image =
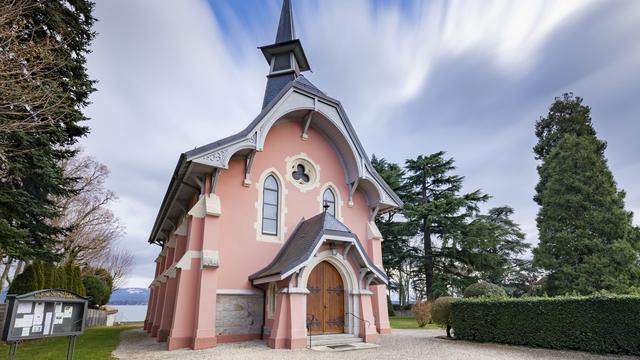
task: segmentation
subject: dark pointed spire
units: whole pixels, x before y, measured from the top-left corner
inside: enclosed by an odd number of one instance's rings
[[[280,91],[299,76],[301,72],[310,70],[308,62],[300,41],[296,39],[291,0],[283,0],[279,23],[274,44],[260,47],[262,52],[270,66],[269,74],[263,102],[263,110]]]
[[[295,30],[292,9],[290,0],[284,0],[283,3],[280,18],[277,32],[275,42],[275,44],[293,40],[295,39]]]

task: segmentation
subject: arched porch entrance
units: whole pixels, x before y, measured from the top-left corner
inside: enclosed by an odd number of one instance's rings
[[[323,261],[314,267],[309,276],[307,282],[307,290],[310,292],[307,296],[307,313],[310,333],[314,335],[319,334],[332,334],[345,332],[345,287],[341,275],[333,265],[326,261]]]

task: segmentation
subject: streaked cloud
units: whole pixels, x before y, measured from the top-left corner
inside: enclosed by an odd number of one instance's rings
[[[640,143],[635,141],[640,133],[640,41],[640,1],[386,1],[294,0],[297,30],[315,72],[307,76],[324,91],[342,101],[368,152],[400,162],[416,154],[445,150],[458,161],[458,172],[466,176],[468,189],[480,188],[494,196],[490,205],[511,204],[530,241],[536,242],[535,217],[537,209],[531,198],[537,178],[531,148],[535,142],[533,124],[561,92],[573,91],[591,105],[598,134],[610,144],[606,153],[619,185],[627,191],[629,208],[640,212],[640,187],[636,184],[640,171]],[[157,248],[145,243],[180,152],[242,130],[260,110],[267,66],[256,47],[273,41],[280,1],[201,1],[103,0],[97,2],[98,33],[88,65],[92,77],[100,81],[90,110],[92,134],[83,142],[86,150],[111,168],[109,186],[121,196],[114,209],[127,225],[129,233],[122,243],[136,255],[137,264],[130,279],[130,286],[146,286],[150,280]]]

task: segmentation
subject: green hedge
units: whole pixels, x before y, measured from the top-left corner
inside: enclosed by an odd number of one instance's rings
[[[592,297],[529,298],[497,300],[493,299],[462,299],[452,302],[451,317],[452,326],[456,339],[502,343],[558,349],[568,349],[592,352],[640,355],[640,296],[596,296]]]

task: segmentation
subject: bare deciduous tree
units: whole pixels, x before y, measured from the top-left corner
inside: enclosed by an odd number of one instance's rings
[[[113,289],[121,288],[125,284],[126,276],[130,270],[133,264],[133,255],[122,248],[113,248],[109,253],[92,263],[92,266],[107,269],[110,273],[113,279]]]
[[[65,176],[78,179],[75,187],[73,196],[57,199],[58,204],[61,211],[61,216],[55,220],[55,225],[68,229],[62,241],[62,249],[64,253],[65,261],[81,264],[90,264],[110,251],[114,241],[123,236],[124,230],[118,218],[114,215],[109,206],[117,197],[113,192],[105,188],[105,182],[109,174],[108,168],[91,157],[75,157],[67,161],[63,165]]]
[[[53,42],[49,39],[33,40],[33,31],[26,31],[24,24],[20,23],[26,21],[24,14],[37,4],[24,0],[0,1],[0,160],[4,159],[7,152],[12,151],[4,140],[7,134],[17,131],[41,131],[51,126],[57,126],[63,122],[67,114],[68,106],[59,106],[64,100],[64,92],[60,87],[60,82],[56,74],[57,69],[64,65],[54,53],[64,44],[64,39],[57,39]]]

